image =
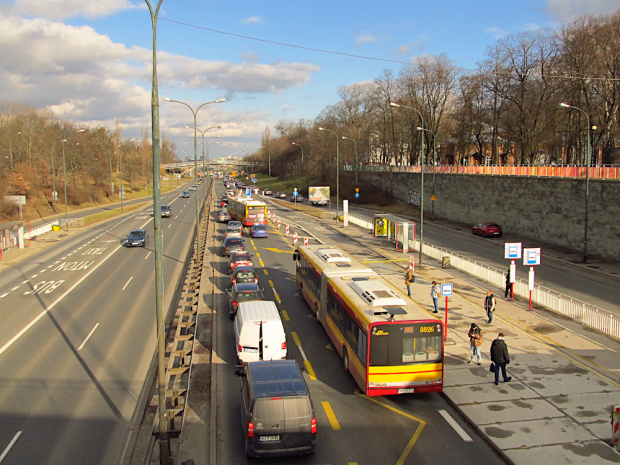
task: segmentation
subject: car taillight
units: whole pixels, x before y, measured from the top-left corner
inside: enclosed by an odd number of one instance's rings
[[[235,308],[238,306],[238,302],[237,301],[233,301],[232,303],[232,307]]]
[[[234,278],[233,277],[232,282],[233,285],[236,284],[236,278]]]
[[[311,421],[311,432],[312,434],[316,434],[317,432],[317,424],[315,416]]]
[[[251,422],[248,423],[247,433],[247,437],[249,438],[253,438],[254,436],[254,424]]]
[[[241,353],[242,351],[242,347],[239,343],[238,348],[238,352]]]
[[[286,342],[283,342],[281,345],[281,349],[284,350],[286,350]]]
[[[255,278],[255,283],[258,283],[258,278]]]

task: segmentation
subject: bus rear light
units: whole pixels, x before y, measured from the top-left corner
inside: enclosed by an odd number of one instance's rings
[[[283,342],[281,345],[281,349],[284,350],[286,350],[286,342]]]
[[[317,424],[316,419],[314,416],[311,421],[311,432],[312,434],[316,434],[317,432]]]
[[[251,422],[248,423],[247,433],[247,437],[249,438],[253,438],[254,436],[254,424]]]

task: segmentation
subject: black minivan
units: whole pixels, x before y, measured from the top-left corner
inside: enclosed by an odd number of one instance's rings
[[[241,377],[241,408],[242,424],[245,436],[245,447],[247,455],[251,457],[266,457],[310,454],[315,452],[317,427],[314,409],[306,383],[296,361],[292,360],[252,361],[246,364],[243,370],[237,371],[236,375]]]

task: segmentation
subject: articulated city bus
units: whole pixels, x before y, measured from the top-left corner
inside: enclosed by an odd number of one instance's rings
[[[267,206],[265,202],[260,201],[245,197],[229,197],[227,208],[230,213],[232,218],[241,222],[245,226],[249,227],[256,223],[267,224]]]
[[[440,392],[443,388],[443,325],[441,321],[409,299],[385,277],[380,275],[332,245],[299,246],[295,254],[297,286],[329,336],[335,348],[342,357],[345,370],[349,371],[361,389],[369,396],[427,392]]]

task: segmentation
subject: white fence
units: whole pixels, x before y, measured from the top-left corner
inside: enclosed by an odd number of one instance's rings
[[[554,312],[572,319],[584,325],[616,338],[620,340],[620,316],[608,311],[542,286],[536,285],[532,291],[532,302]],[[487,282],[502,289],[505,285],[505,271],[476,262],[470,259],[441,248],[436,247],[424,242],[423,254],[443,263],[445,257],[449,258],[450,266]],[[527,280],[517,278],[514,284],[513,293],[529,301],[529,288]],[[365,218],[349,215],[348,221],[365,229],[372,230],[372,223]],[[415,250],[419,250],[419,241],[415,241]]]

